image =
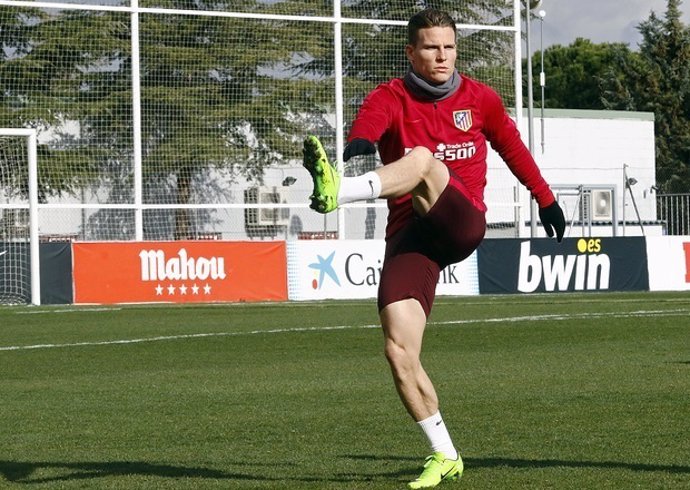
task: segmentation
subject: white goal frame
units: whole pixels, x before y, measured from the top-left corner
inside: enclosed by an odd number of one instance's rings
[[[0,206],[4,209],[29,209],[29,240],[30,262],[30,289],[31,303],[34,305],[41,305],[40,290],[40,263],[39,246],[38,191],[37,148],[37,133],[35,129],[27,128],[0,128],[0,136],[20,137],[25,138],[27,155],[28,169],[28,178],[29,200],[28,204],[5,204]]]

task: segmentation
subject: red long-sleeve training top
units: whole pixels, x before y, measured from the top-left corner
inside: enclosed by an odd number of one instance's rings
[[[422,100],[412,95],[401,79],[397,78],[378,86],[366,97],[353,123],[347,141],[361,138],[377,143],[380,156],[383,164],[393,163],[416,146],[426,147],[460,177],[477,208],[485,212],[484,194],[487,168],[487,140],[498,153],[521,183],[528,188],[540,207],[545,207],[554,202],[555,198],[529,151],[522,141],[514,121],[509,117],[498,94],[490,87],[463,75],[460,86],[452,96],[436,102]],[[386,236],[390,236],[399,230],[413,215],[410,194],[400,198],[388,200],[389,214]]]

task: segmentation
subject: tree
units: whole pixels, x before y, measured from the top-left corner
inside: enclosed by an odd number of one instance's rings
[[[141,100],[144,202],[150,204],[193,203],[192,185],[208,168],[224,168],[230,177],[241,175],[260,183],[264,166],[299,156],[300,148],[294,141],[302,128],[300,115],[322,106],[327,92],[320,79],[302,77],[290,78],[295,52],[291,43],[278,41],[303,36],[307,50],[324,45],[323,29],[315,28],[297,34],[297,27],[286,22],[166,15],[140,15]],[[50,14],[43,11],[2,7],[2,55],[0,76],[4,89],[0,112],[0,124],[59,130],[49,145],[41,146],[41,192],[78,195],[83,188],[107,182],[110,192],[105,202],[133,202],[132,61],[129,15],[117,12],[63,11]],[[183,210],[174,216],[173,238],[190,238],[193,232],[188,214]],[[222,11],[243,7],[235,2],[202,5],[181,1],[165,2],[169,8],[203,7]],[[271,5],[245,0],[247,10],[270,12]],[[111,219],[112,211],[107,209],[94,218],[101,224]],[[149,212],[149,223],[159,222],[165,213]],[[60,133],[65,124],[78,127],[76,134]]]
[[[264,167],[297,158],[302,148],[294,142],[301,129],[299,114],[310,112],[323,105],[326,93],[321,79],[293,76],[295,50],[285,39],[302,39],[306,48],[318,51],[325,41],[321,26],[302,33],[295,24],[282,21],[176,16],[147,17],[142,25],[142,106],[143,112],[142,137],[149,197],[159,199],[167,194],[174,197],[174,203],[183,204],[193,202],[192,182],[210,168],[224,168],[231,175],[241,175],[256,182],[262,182]],[[174,238],[190,238],[191,224],[188,210],[181,209],[176,212]],[[215,4],[208,7],[216,10],[227,10],[235,5]],[[169,177],[170,190],[160,184],[160,175]],[[170,2],[169,7],[186,8],[182,2]],[[270,14],[270,9],[257,5],[256,10]]]
[[[0,6],[0,43],[3,48],[0,52],[0,84],[3,88],[0,98],[0,125],[8,127],[22,127],[51,128],[56,131],[57,141],[51,146],[39,147],[39,158],[48,160],[50,165],[39,172],[39,200],[44,201],[49,196],[73,191],[85,182],[92,169],[90,159],[81,153],[60,143],[70,138],[59,131],[71,110],[76,108],[75,102],[79,96],[79,85],[74,78],[85,62],[76,33],[62,31],[62,25],[56,18],[38,9],[18,9]],[[99,25],[85,25],[82,42],[93,40],[94,35],[88,34],[98,32]],[[22,191],[29,188],[24,184],[18,187]],[[5,185],[13,185],[7,182],[0,182]],[[65,171],[68,165],[71,171]]]
[[[587,39],[579,38],[568,46],[555,45],[544,50],[544,70],[546,74],[545,107],[579,109],[592,109],[597,110],[605,108],[601,85],[603,79],[612,76],[619,78],[617,67],[634,55],[624,43],[608,43],[596,44]],[[533,58],[533,72],[538,73],[541,69],[540,65],[541,59],[539,51]],[[523,93],[527,94],[526,79],[523,79]],[[541,101],[535,101],[535,105],[540,105]]]
[[[638,26],[643,38],[638,56],[620,60],[621,77],[611,73],[606,81],[604,96],[605,107],[615,109],[649,111],[655,114],[657,185],[661,191],[670,193],[690,191],[690,29],[680,21],[680,0],[668,0],[665,18],[660,20],[653,12],[649,18]]]
[[[690,29],[680,21],[680,0],[667,0],[667,9],[664,20],[651,13],[649,18],[637,26],[643,38],[638,51],[632,51],[625,45],[617,43],[593,44],[590,40],[578,39],[568,47],[556,45],[544,50],[544,65],[547,76],[545,106],[556,108],[621,110],[653,112],[655,117],[656,175],[657,185],[662,192],[689,192],[690,186]],[[539,70],[539,54],[533,58],[534,70]]]

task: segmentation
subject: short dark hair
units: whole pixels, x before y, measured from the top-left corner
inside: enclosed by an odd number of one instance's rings
[[[428,8],[413,15],[408,22],[408,43],[411,45],[415,45],[418,39],[418,31],[421,29],[435,27],[451,27],[456,35],[457,33],[456,26],[454,20],[447,12],[432,8]]]

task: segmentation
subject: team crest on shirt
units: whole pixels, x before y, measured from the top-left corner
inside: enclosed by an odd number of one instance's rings
[[[462,110],[458,111],[454,111],[453,114],[454,123],[457,128],[465,132],[469,131],[472,125],[472,115],[471,110]]]

